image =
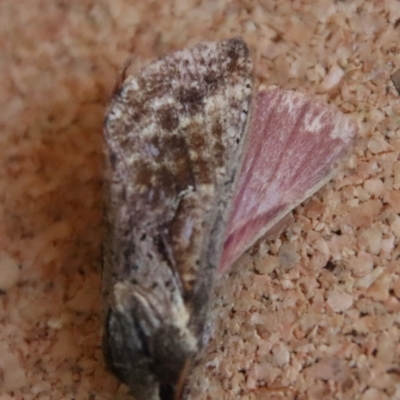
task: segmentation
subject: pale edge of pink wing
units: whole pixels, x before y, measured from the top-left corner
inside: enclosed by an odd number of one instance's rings
[[[226,269],[245,251],[289,212],[317,191],[333,177],[340,163],[351,149],[357,129],[354,121],[331,106],[299,92],[283,90],[277,87],[270,87],[259,92],[254,104],[255,109],[252,118],[248,146],[235,193],[231,215],[229,219],[224,249],[219,269],[220,272]]]

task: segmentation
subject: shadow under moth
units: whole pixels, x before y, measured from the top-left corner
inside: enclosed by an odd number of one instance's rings
[[[242,39],[235,38],[216,43],[206,42],[153,61],[134,76],[124,71],[110,103],[105,120],[106,164],[105,236],[103,245],[104,293],[106,312],[103,340],[103,350],[108,367],[129,386],[133,395],[140,400],[162,400],[177,399],[183,396],[185,379],[207,340],[207,313],[214,282],[219,272],[225,270],[247,249],[285,215],[328,181],[349,149],[355,133],[355,126],[348,117],[329,106],[299,92],[282,90],[276,87],[253,90],[253,68],[249,50]]]

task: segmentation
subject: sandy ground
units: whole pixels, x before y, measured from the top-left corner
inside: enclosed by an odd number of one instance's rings
[[[291,214],[280,234],[263,239],[218,282],[214,307],[215,331],[201,365],[195,370],[190,383],[190,399],[360,399],[365,400],[400,399],[400,128],[399,75],[394,73],[400,68],[400,2],[395,0],[313,1],[169,1],[100,1],[1,0],[0,5],[0,219],[0,400],[114,399],[126,390],[105,370],[100,347],[101,321],[100,275],[102,151],[102,119],[120,65],[132,52],[140,63],[203,40],[218,40],[240,34],[253,49],[258,82],[312,93],[351,115],[360,126],[356,146],[340,176]]]

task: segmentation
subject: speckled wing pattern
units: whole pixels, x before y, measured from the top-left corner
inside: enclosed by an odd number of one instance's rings
[[[209,294],[223,247],[223,235],[238,170],[241,164],[252,91],[252,65],[247,47],[241,39],[232,39],[217,43],[202,43],[190,49],[179,51],[149,64],[136,76],[126,76],[116,90],[108,110],[104,128],[107,158],[105,217],[105,235],[103,251],[105,299],[108,308],[103,343],[106,360],[110,368],[131,388],[134,395],[140,400],[169,399],[188,361],[201,347]]]
[[[220,271],[228,268],[238,257],[271,228],[284,216],[294,208],[317,191],[332,178],[344,156],[351,150],[356,131],[356,125],[350,118],[331,106],[299,92],[279,89],[278,86],[260,90],[256,96],[249,135],[249,142],[233,201],[233,206],[228,225],[223,256],[220,265]]]

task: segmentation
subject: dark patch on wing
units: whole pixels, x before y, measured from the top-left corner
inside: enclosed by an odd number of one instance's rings
[[[194,87],[190,88],[183,87],[178,91],[177,96],[178,101],[182,104],[183,107],[189,115],[193,115],[200,112],[203,106],[203,100],[205,95],[204,91]]]
[[[179,125],[179,119],[178,114],[176,110],[173,106],[168,105],[158,110],[159,116],[160,127],[168,132],[171,132],[177,129]]]
[[[241,39],[235,38],[226,42],[226,55],[229,60],[227,71],[231,73],[232,72],[245,66],[240,64],[243,59],[248,57],[249,53],[248,47],[244,43]]]
[[[220,74],[215,71],[209,71],[205,77],[204,76],[204,81],[206,84],[207,89],[207,93],[209,96],[214,94],[218,90],[221,85],[221,74]]]

